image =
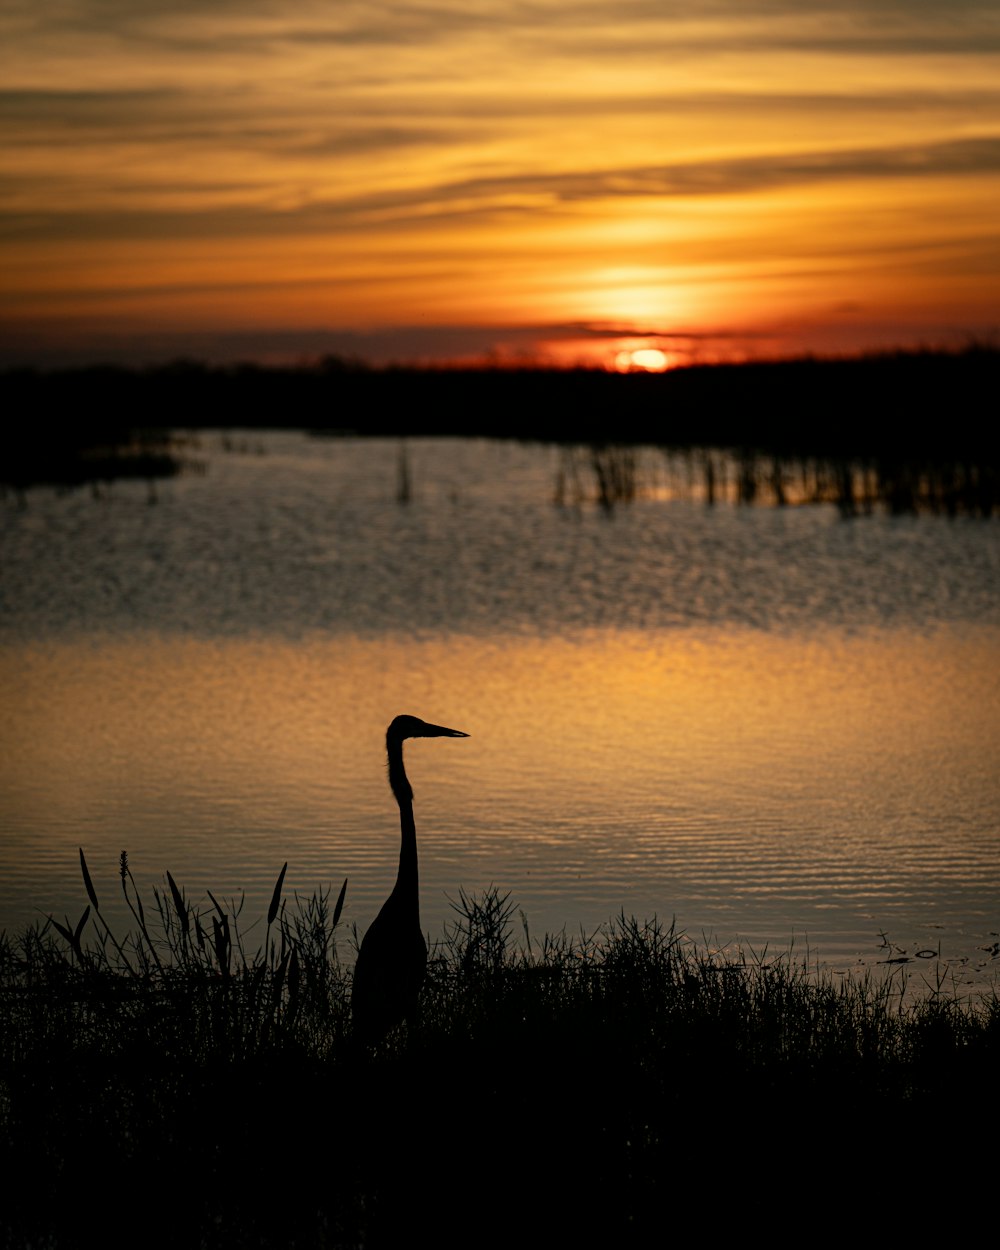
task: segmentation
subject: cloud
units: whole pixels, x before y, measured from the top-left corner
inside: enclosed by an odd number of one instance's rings
[[[282,0],[214,0],[209,6],[194,0],[148,0],[140,5],[120,0],[7,0],[0,22],[21,40],[115,40],[119,45],[216,60],[298,47],[337,47],[356,53],[436,47],[484,36],[498,53],[514,46],[530,56],[544,45],[567,56],[612,57],[633,51],[680,55],[736,41],[742,50],[757,46],[816,47],[854,51],[865,43],[880,54],[968,50],[979,54],[998,43],[994,5],[974,0],[825,0],[805,7],[793,0],[700,0],[696,6],[679,0],[623,0],[611,7],[603,0],[499,0],[471,5],[465,0],[340,0],[301,0],[291,8]]]
[[[790,301],[791,269],[832,268],[831,247],[869,271],[898,246],[911,258],[945,255],[944,239],[990,251],[990,189],[1000,170],[1000,27],[993,4],[920,0],[698,0],[619,0],[308,0],[147,0],[6,0],[0,11],[0,112],[6,132],[0,155],[0,271],[11,324],[21,316],[138,317],[156,321],[159,297],[172,325],[227,316],[227,292],[238,320],[311,318],[355,316],[374,324],[423,315],[450,326],[528,308],[531,316],[574,317],[617,317],[656,303],[655,292],[669,286],[682,309],[726,306],[766,263],[778,303]],[[955,278],[985,303],[988,278],[968,265]],[[795,278],[808,303],[813,277]]]
[[[528,213],[537,218],[570,204],[619,199],[718,197],[749,194],[794,186],[860,180],[875,182],[903,178],[1000,176],[1000,135],[889,148],[808,151],[747,157],[593,169],[556,174],[529,173],[404,188],[400,190],[306,199],[301,205],[276,209],[260,203],[232,203],[220,206],[161,209],[157,202],[174,188],[169,184],[137,183],[133,189],[150,199],[150,208],[123,208],[89,213],[72,207],[29,216],[0,211],[0,233],[16,233],[21,237],[184,237],[192,234],[219,235],[389,227],[433,217],[462,218]],[[255,184],[221,180],[191,185],[205,194],[256,192]]]

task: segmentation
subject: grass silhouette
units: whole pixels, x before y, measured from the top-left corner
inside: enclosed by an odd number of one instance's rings
[[[136,923],[128,935],[113,934],[80,853],[88,904],[78,924],[50,921],[0,941],[0,1160],[8,1191],[0,1222],[9,1245],[75,1246],[99,1229],[105,1245],[131,1239],[196,1246],[392,1246],[423,1238],[488,1245],[637,1244],[661,1238],[680,1220],[713,1239],[766,1220],[772,1237],[791,1241],[817,1213],[817,1196],[850,1187],[850,1203],[829,1202],[823,1226],[891,1233],[927,1227],[928,1211],[887,1202],[883,1181],[961,1174],[970,1185],[989,1178],[988,1150],[977,1152],[977,1134],[997,1111],[1000,999],[995,993],[972,1004],[933,990],[912,1002],[894,980],[824,978],[790,955],[719,955],[664,924],[620,916],[592,936],[516,934],[514,905],[495,889],[455,900],[455,917],[432,950],[419,1016],[375,1046],[359,1046],[350,1035],[350,937],[339,920],[345,892],[284,899],[282,870],[255,946],[234,907],[193,905],[171,877],[144,910],[123,855],[121,883]]]

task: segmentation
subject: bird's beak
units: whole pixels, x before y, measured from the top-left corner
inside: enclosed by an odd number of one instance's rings
[[[466,732],[437,725],[430,724],[425,722],[423,731],[421,736],[431,736],[465,737],[469,736]]]

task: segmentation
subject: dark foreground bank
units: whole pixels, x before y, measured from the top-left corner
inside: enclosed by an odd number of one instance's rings
[[[820,981],[787,957],[722,961],[663,925],[620,919],[592,940],[511,938],[511,908],[494,893],[463,904],[432,957],[419,1017],[374,1048],[358,1047],[350,1036],[350,969],[337,958],[338,915],[327,896],[290,910],[276,897],[250,948],[232,911],[216,904],[198,913],[171,881],[129,939],[104,929],[94,896],[83,921],[7,937],[0,948],[0,1161],[7,1194],[0,1217],[7,1245],[145,1244],[217,1247],[391,1247],[413,1244],[496,1246],[605,1246],[752,1238],[771,1245],[859,1238],[959,1230],[956,1201],[974,1209],[991,1203],[998,1088],[1000,998],[969,1005],[929,991],[915,1006],[902,1006],[898,983]]]

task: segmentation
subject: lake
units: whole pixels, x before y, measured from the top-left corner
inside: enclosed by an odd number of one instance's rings
[[[833,504],[779,507],[734,505],[736,467],[721,458],[712,470],[713,507],[701,460],[648,447],[620,454],[630,503],[601,507],[598,469],[587,450],[484,440],[314,438],[303,432],[200,434],[184,447],[193,469],[155,487],[124,481],[101,493],[37,490],[3,501],[0,643],[0,924],[14,930],[48,913],[76,921],[86,902],[76,848],[84,847],[103,910],[120,917],[119,852],[147,892],[169,870],[194,901],[246,895],[245,920],[260,917],[286,859],[286,894],[348,884],[344,920],[364,930],[394,883],[399,819],[385,778],[384,727],[401,711],[469,732],[469,739],[412,741],[406,748],[420,847],[423,927],[438,938],[460,891],[507,890],[534,938],[556,929],[591,932],[618,912],[671,919],[696,940],[758,953],[789,949],[832,971],[900,968],[918,985],[944,980],[964,993],[990,985],[1000,962],[1000,525],[989,519],[870,515],[845,519]]]

